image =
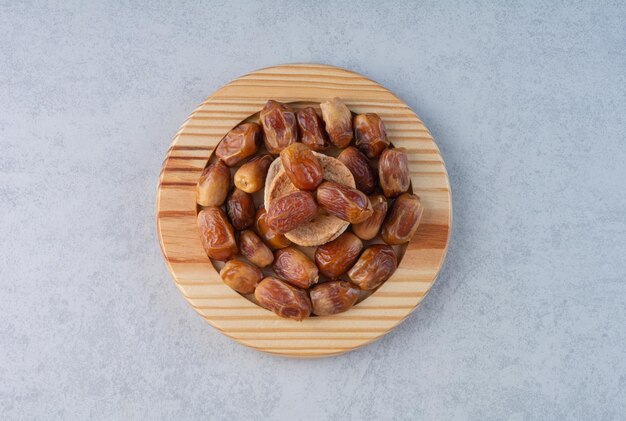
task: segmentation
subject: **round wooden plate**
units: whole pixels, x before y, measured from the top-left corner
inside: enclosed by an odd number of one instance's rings
[[[277,66],[259,70],[234,80],[214,93],[193,112],[177,133],[163,163],[157,191],[157,229],[164,258],[177,287],[195,310],[219,331],[243,344],[265,352],[295,357],[318,357],[344,353],[372,342],[391,330],[410,314],[422,300],[435,281],[446,254],[452,218],[449,182],[444,162],[430,133],[413,111],[393,94],[378,84],[356,73],[327,65],[295,64]],[[283,319],[249,301],[224,284],[203,249],[197,229],[195,193],[198,178],[219,141],[232,128],[262,108],[268,98],[284,102],[320,102],[339,96],[354,113],[377,112],[384,121],[390,141],[397,147],[405,147],[409,158],[413,191],[421,197],[424,213],[418,230],[394,275],[369,297],[346,312],[333,316],[308,318],[301,322]]]

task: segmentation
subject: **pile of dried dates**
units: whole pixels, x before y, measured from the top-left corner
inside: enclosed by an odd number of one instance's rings
[[[322,118],[312,106],[295,112],[288,105],[272,100],[267,101],[259,116],[260,124],[253,122],[242,123],[226,134],[215,150],[215,161],[205,168],[198,183],[197,200],[200,209],[197,220],[203,246],[208,256],[215,261],[225,262],[220,271],[221,278],[228,286],[282,317],[301,320],[311,315],[324,316],[346,311],[358,301],[359,297],[377,288],[391,276],[399,264],[394,247],[409,242],[417,230],[423,210],[419,197],[410,193],[410,179],[407,155],[403,149],[391,147],[382,119],[375,113],[354,115],[339,98],[320,104]],[[284,234],[314,219],[321,212],[348,222],[351,229],[313,250],[292,244]],[[275,159],[280,159],[283,169],[296,189],[274,201],[269,209],[255,205],[255,199],[265,186],[268,170]],[[356,188],[325,179],[319,160],[312,151],[332,155],[352,173]]]

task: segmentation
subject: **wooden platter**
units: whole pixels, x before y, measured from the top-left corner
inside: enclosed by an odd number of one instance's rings
[[[445,165],[437,147],[427,128],[411,109],[393,94],[378,84],[358,74],[332,66],[312,64],[293,64],[265,68],[236,79],[218,90],[195,109],[176,134],[164,160],[158,184],[156,214],[158,235],[165,262],[178,288],[193,308],[215,328],[238,342],[262,351],[293,357],[318,357],[339,354],[361,347],[383,336],[408,316],[424,298],[436,279],[446,254],[452,219],[450,187]],[[249,301],[222,283],[218,273],[204,251],[197,230],[195,193],[197,180],[219,141],[230,129],[260,110],[268,98],[288,103],[301,102],[319,103],[333,97],[340,97],[354,113],[374,112],[379,114],[385,123],[390,141],[397,147],[405,147],[409,158],[413,191],[421,197],[425,212],[416,235],[409,244],[397,270],[391,278],[369,297],[345,313],[327,317],[312,317],[301,322],[283,319]]]

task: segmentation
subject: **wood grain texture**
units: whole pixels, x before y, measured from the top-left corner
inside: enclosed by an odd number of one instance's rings
[[[327,65],[293,64],[262,69],[234,80],[214,93],[195,110],[176,134],[163,163],[158,185],[156,213],[158,235],[166,264],[179,290],[195,310],[219,331],[243,344],[265,352],[295,357],[317,357],[340,354],[365,345],[383,336],[408,316],[423,299],[435,281],[446,254],[452,219],[450,186],[444,162],[430,133],[413,111],[393,94],[378,84],[356,73]],[[198,178],[217,144],[227,131],[262,108],[266,100],[271,98],[283,102],[322,102],[335,96],[340,97],[354,113],[376,112],[383,118],[391,142],[396,146],[407,148],[414,192],[420,196],[425,209],[420,227],[409,245],[397,271],[372,295],[345,313],[327,317],[313,317],[300,322],[282,319],[242,297],[223,283],[202,247],[196,225],[195,189]]]

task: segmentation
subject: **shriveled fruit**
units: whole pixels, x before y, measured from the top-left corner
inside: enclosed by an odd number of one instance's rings
[[[239,189],[235,189],[228,199],[226,206],[228,215],[234,228],[239,231],[247,228],[253,225],[256,209],[251,195]]]
[[[317,283],[319,276],[317,267],[304,253],[297,249],[288,247],[277,251],[276,250],[273,268],[277,276],[295,286],[302,288],[308,288],[312,285]]]
[[[259,268],[255,266],[237,259],[232,259],[227,262],[220,271],[220,275],[224,283],[226,284],[236,291],[243,294],[249,294],[253,293],[257,285],[262,280],[263,275]]]
[[[408,158],[405,152],[404,148],[395,148],[393,149],[387,149],[381,154],[379,162],[379,182],[385,196],[389,198],[396,197],[402,193],[406,192],[409,188],[410,182],[410,176],[408,162]]]
[[[236,165],[244,159],[256,153],[262,137],[261,127],[256,123],[243,123],[229,131],[219,143],[215,151],[216,156],[224,161],[226,165],[231,167]]]
[[[353,267],[348,271],[348,275],[351,281],[363,290],[371,290],[376,288],[388,279],[397,268],[397,258],[392,247],[387,245],[376,244],[366,249]]]
[[[239,247],[242,254],[252,263],[261,268],[265,267],[272,263],[274,258],[273,254],[267,245],[264,244],[257,234],[250,230],[245,230],[240,233],[239,238]]]
[[[292,110],[285,104],[272,100],[268,100],[260,113],[260,119],[265,135],[265,146],[270,153],[275,155],[279,154],[282,149],[297,141],[297,128],[296,117]]]
[[[362,242],[357,236],[349,232],[345,232],[335,239],[317,248],[315,254],[315,262],[321,274],[330,278],[336,278],[344,273],[354,264],[363,248]]]
[[[260,282],[255,291],[255,298],[261,306],[277,314],[278,316],[297,320],[302,320],[311,314],[311,303],[306,291],[299,289],[273,277],[267,277]]]
[[[373,208],[373,214],[367,219],[360,223],[352,225],[352,230],[357,236],[363,240],[371,240],[377,235],[380,230],[388,210],[388,203],[386,198],[382,195],[375,195],[369,197],[371,203]]]
[[[296,113],[299,131],[300,141],[314,151],[321,151],[328,146],[328,137],[324,129],[322,120],[313,107],[306,107]]]
[[[317,214],[317,206],[311,193],[303,191],[297,191],[278,198],[272,205],[267,214],[267,226],[278,233],[283,234],[288,232],[301,225],[314,219]]]
[[[355,144],[367,157],[374,158],[380,155],[384,149],[388,147],[390,143],[388,140],[385,127],[383,122],[377,114],[374,113],[358,114],[354,120]]]
[[[223,161],[220,160],[206,167],[203,171],[198,181],[196,195],[197,203],[202,206],[221,206],[227,197],[230,186],[230,171]]]
[[[382,238],[387,244],[396,245],[405,243],[410,241],[416,232],[418,228],[423,212],[423,208],[419,197],[413,194],[405,193],[397,198],[394,203],[389,214],[384,223],[382,229]]]
[[[262,204],[257,211],[256,215],[255,230],[259,235],[267,244],[271,249],[280,249],[289,246],[291,243],[284,235],[277,232],[269,227],[267,223],[267,211]]]
[[[371,204],[367,196],[362,192],[356,189],[331,181],[324,181],[317,189],[317,203],[330,214],[351,223],[358,223],[363,221],[371,216],[373,212]]]
[[[241,166],[236,172],[234,176],[234,183],[236,187],[245,192],[250,193],[254,193],[264,187],[267,173],[270,166],[274,159],[271,155],[265,154],[253,158]]]
[[[340,161],[348,168],[354,177],[357,189],[369,195],[373,192],[376,185],[376,178],[374,170],[372,169],[366,156],[354,147],[350,146],[341,152],[337,158]]]
[[[197,220],[201,241],[208,256],[216,260],[225,261],[233,257],[238,253],[238,249],[235,238],[233,228],[229,222],[227,216],[221,208],[217,207],[209,207],[200,211],[198,215]]]
[[[352,114],[346,105],[338,98],[333,98],[333,99],[320,104],[323,119],[325,123],[325,128],[332,143],[339,148],[344,148],[349,145],[353,137]]]
[[[286,173],[294,186],[301,190],[313,190],[321,183],[323,174],[321,165],[310,149],[305,145],[301,143],[293,143],[280,152],[281,162]]]
[[[331,315],[347,311],[351,307],[356,303],[359,295],[359,290],[347,281],[331,281],[315,286],[310,292],[310,296],[312,304],[313,313],[320,316],[324,316]]]

